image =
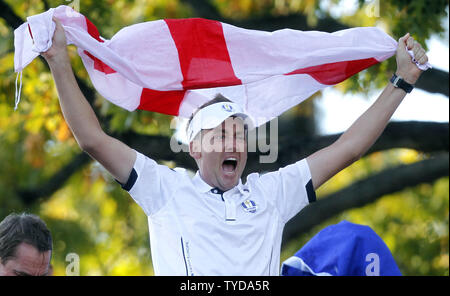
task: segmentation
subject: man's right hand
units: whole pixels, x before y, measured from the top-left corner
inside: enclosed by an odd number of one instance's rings
[[[56,26],[54,34],[52,40],[52,45],[48,51],[40,53],[46,59],[48,63],[55,62],[64,62],[69,60],[67,50],[66,38],[64,30],[59,20],[53,17],[53,21],[55,22]]]

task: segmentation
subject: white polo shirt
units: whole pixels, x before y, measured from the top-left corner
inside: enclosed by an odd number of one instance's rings
[[[171,169],[137,152],[137,158],[128,182],[123,186],[142,208],[148,217],[151,252],[155,275],[189,276],[194,275],[279,275],[281,241],[283,228],[286,222],[294,216],[310,202],[316,200],[308,165],[306,159],[272,172],[261,175],[257,173],[248,175],[246,184],[239,183],[236,187],[224,192],[205,183],[197,172],[194,178],[190,177],[184,169]]]

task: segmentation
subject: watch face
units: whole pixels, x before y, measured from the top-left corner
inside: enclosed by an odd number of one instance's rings
[[[392,80],[390,80],[392,84],[396,87],[398,87],[398,82],[400,79],[399,77],[394,74],[391,79]]]

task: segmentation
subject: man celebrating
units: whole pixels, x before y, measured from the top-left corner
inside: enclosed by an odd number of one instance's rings
[[[333,144],[295,163],[276,171],[262,175],[255,173],[248,176],[245,185],[240,181],[247,159],[247,126],[252,124],[239,106],[220,96],[200,107],[190,120],[188,133],[190,153],[200,168],[192,180],[183,170],[172,170],[143,155],[103,132],[94,113],[78,87],[72,71],[66,48],[65,34],[59,22],[55,19],[56,25],[52,47],[43,54],[51,69],[57,88],[63,114],[81,148],[105,167],[142,208],[148,216],[153,263],[156,275],[278,275],[279,271],[282,230],[285,224],[304,207],[315,199],[315,190],[334,175],[362,156],[379,137],[395,110],[420,76],[421,72],[411,60],[407,50],[412,50],[417,61],[423,65],[428,59],[422,47],[408,34],[400,38],[396,56],[397,62],[396,74],[373,105]]]

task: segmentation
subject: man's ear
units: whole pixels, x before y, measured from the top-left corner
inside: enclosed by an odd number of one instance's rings
[[[197,139],[195,139],[189,143],[189,152],[190,156],[196,160],[200,159],[201,157],[201,144],[199,140]]]

